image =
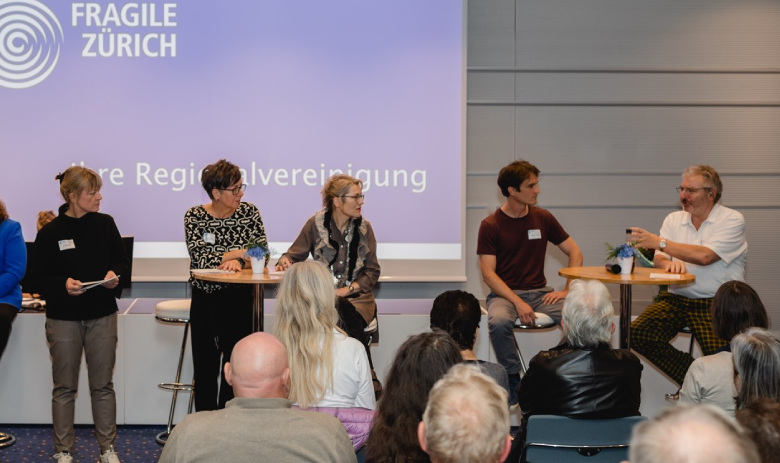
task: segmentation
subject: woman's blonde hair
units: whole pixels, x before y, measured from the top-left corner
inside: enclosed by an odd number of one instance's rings
[[[312,260],[297,263],[288,269],[279,287],[277,298],[275,333],[287,349],[289,366],[291,373],[291,387],[289,399],[305,409],[321,401],[329,387],[333,388],[333,340],[339,317],[335,306],[336,302],[335,291],[331,274],[323,264]]]
[[[60,181],[60,194],[67,203],[71,203],[70,194],[74,194],[78,195],[84,191],[100,190],[102,186],[102,180],[98,174],[92,170],[88,168],[80,166],[71,166],[62,173],[59,174],[54,178]]]
[[[36,223],[37,231],[40,231],[41,228],[53,220],[56,216],[54,212],[50,210],[45,211],[39,211]]]
[[[338,174],[330,177],[326,182],[321,193],[323,207],[329,211],[332,211],[333,207],[333,199],[337,197],[341,197],[348,194],[351,186],[356,185],[363,189],[363,181],[345,174]]]

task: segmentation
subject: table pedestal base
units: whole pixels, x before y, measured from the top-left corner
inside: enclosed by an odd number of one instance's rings
[[[632,315],[631,311],[632,291],[632,286],[628,284],[620,284],[620,349],[630,349],[630,342],[631,320]]]

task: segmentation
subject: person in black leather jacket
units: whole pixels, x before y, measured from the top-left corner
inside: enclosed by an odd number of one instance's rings
[[[525,426],[529,417],[536,414],[561,415],[577,418],[600,419],[639,415],[642,366],[637,356],[628,350],[611,348],[611,338],[615,328],[613,320],[614,311],[609,293],[604,284],[597,281],[576,280],[571,283],[569,293],[565,301],[562,316],[562,326],[565,336],[563,343],[547,351],[542,351],[531,360],[529,367],[518,388],[519,403],[522,413],[521,428],[517,436],[524,437]],[[525,439],[516,438],[514,447],[521,446]],[[512,455],[519,457],[519,453],[513,450]]]

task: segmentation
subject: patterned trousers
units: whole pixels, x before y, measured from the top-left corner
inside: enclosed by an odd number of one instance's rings
[[[691,328],[693,336],[699,344],[704,355],[710,355],[727,343],[713,332],[711,314],[712,299],[691,299],[662,291],[656,302],[647,307],[631,326],[631,347],[642,355],[678,384],[682,384],[686,373],[693,360],[692,356],[675,348],[669,343],[683,327],[687,326]]]

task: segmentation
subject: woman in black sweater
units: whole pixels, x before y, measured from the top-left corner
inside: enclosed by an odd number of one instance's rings
[[[100,463],[119,463],[114,447],[116,436],[116,402],[112,379],[116,355],[117,333],[117,303],[119,278],[129,278],[128,264],[120,234],[112,217],[98,212],[100,205],[102,180],[93,170],[75,165],[55,177],[60,183],[60,192],[66,203],[61,206],[57,217],[39,231],[35,242],[32,280],[36,290],[47,302],[46,335],[52,360],[53,388],[52,405],[55,457],[59,463],[71,463],[74,443],[74,413],[82,351],[86,357],[93,417],[98,441],[101,449]],[[89,282],[105,281],[93,287]]]

